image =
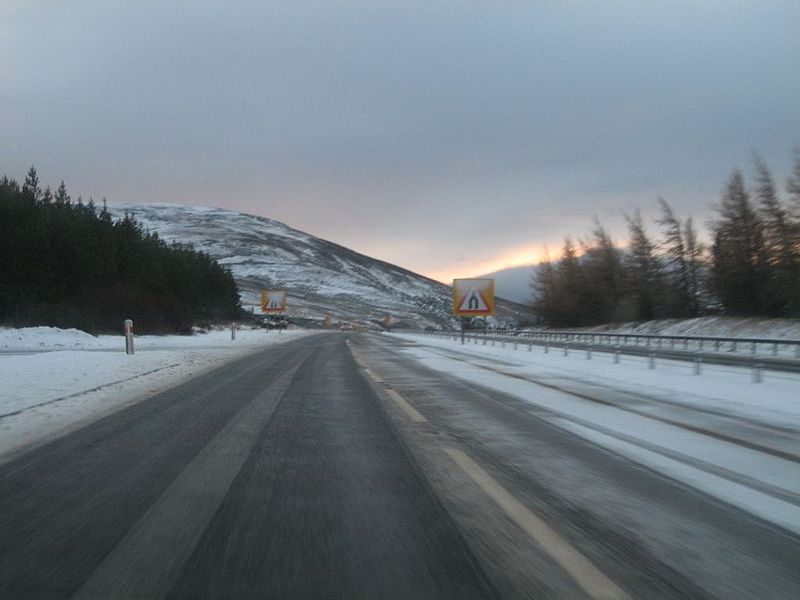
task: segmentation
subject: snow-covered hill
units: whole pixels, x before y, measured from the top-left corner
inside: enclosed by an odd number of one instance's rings
[[[534,296],[534,291],[531,286],[531,282],[538,265],[525,265],[527,266],[513,267],[493,272],[481,276],[495,279],[495,290],[498,295],[509,300],[522,304],[531,304]]]
[[[260,289],[286,289],[290,317],[320,321],[328,315],[337,320],[379,324],[389,315],[397,326],[406,328],[449,327],[453,324],[450,311],[451,295],[450,287],[391,264],[365,256],[341,246],[291,228],[274,220],[222,209],[166,204],[133,204],[109,203],[108,209],[116,219],[130,213],[151,232],[157,232],[162,239],[187,244],[208,254],[231,270],[238,284],[246,307],[258,305]],[[505,320],[524,317],[524,310],[511,303],[498,302],[498,317]]]

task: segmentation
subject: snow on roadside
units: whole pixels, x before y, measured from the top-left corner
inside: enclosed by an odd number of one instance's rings
[[[19,449],[50,440],[60,434],[146,398],[157,392],[224,363],[270,345],[290,340],[306,334],[302,331],[267,332],[263,330],[239,330],[235,341],[230,340],[230,331],[217,331],[189,336],[144,336],[136,339],[136,352],[133,356],[125,355],[123,336],[92,336],[82,331],[37,327],[0,331],[0,463],[10,459]]]
[[[592,360],[585,360],[586,352],[573,349],[566,358],[560,349],[551,348],[549,354],[544,354],[542,347],[534,346],[534,352],[528,353],[525,344],[515,351],[508,342],[506,347],[455,343],[450,339],[417,336],[412,334],[392,334],[426,345],[469,353],[479,357],[503,361],[514,364],[521,372],[548,379],[567,379],[593,386],[599,385],[636,395],[646,391],[648,397],[659,398],[672,403],[711,409],[778,427],[800,430],[800,374],[764,371],[762,383],[752,383],[752,372],[749,368],[704,364],[701,375],[693,375],[693,364],[685,361],[657,360],[655,369],[648,369],[647,358],[627,355],[621,356],[619,364],[614,364],[612,353],[595,352]]]
[[[640,323],[624,323],[611,326],[601,326],[583,329],[583,331],[661,335],[756,338],[795,340],[800,340],[800,319],[758,318],[760,317],[744,318],[713,316],[688,319],[669,319],[649,321]]]
[[[30,352],[46,350],[81,349],[112,347],[120,347],[121,336],[106,336],[98,337],[76,329],[62,329],[41,326],[18,329],[0,329],[0,351],[9,351]]]
[[[728,440],[757,432],[764,436],[765,448],[776,442],[772,438],[780,430],[784,452],[800,456],[800,375],[768,372],[762,384],[753,382],[748,368],[704,366],[702,375],[693,375],[692,364],[662,360],[653,371],[648,368],[646,358],[625,356],[615,365],[610,354],[596,353],[592,360],[586,360],[586,353],[574,351],[568,356],[552,351],[546,355],[539,346],[529,353],[527,347],[464,345],[449,339],[407,334],[389,334],[417,344],[403,348],[403,352],[431,368],[516,397],[546,410],[540,416],[557,426],[792,531],[800,534],[800,485],[796,461]],[[618,390],[641,399],[634,411],[624,410],[626,406],[593,402],[558,388],[562,385],[586,389]],[[681,419],[669,404],[684,404],[746,420],[750,424],[707,418],[698,428],[677,426]],[[729,439],[703,433],[704,428],[713,433],[720,426]],[[524,378],[545,382],[538,386]],[[490,371],[479,365],[493,365]]]

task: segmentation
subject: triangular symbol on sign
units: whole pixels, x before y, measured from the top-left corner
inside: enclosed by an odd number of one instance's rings
[[[267,306],[267,308],[273,309],[277,309],[281,308],[280,296],[277,294],[273,294],[269,296],[269,300]]]
[[[470,289],[463,298],[458,310],[462,312],[485,312],[489,311],[489,307],[481,294],[474,289]]]

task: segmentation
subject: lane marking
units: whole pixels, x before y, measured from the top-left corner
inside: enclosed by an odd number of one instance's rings
[[[77,599],[133,598],[161,598],[166,596],[223,500],[281,399],[287,392],[295,375],[307,355],[306,351],[296,366],[259,393],[233,417],[185,467],[96,569],[72,598]]]
[[[385,391],[407,415],[411,420],[418,423],[427,422],[427,419],[420,413],[407,401],[398,393],[394,390],[386,387]]]
[[[563,568],[590,597],[599,600],[630,600],[630,596],[606,576],[566,540],[526,507],[461,450],[445,447],[445,451],[468,476],[524,531],[554,560]]]
[[[419,423],[428,422],[428,420],[397,392],[389,387],[384,387],[385,391],[406,414],[413,422]],[[355,361],[371,379],[377,383],[385,385],[385,381],[378,376],[369,369],[364,364],[351,347],[351,352]]]
[[[369,369],[365,367],[364,366],[364,370],[368,376],[372,379],[377,383],[384,383],[384,380],[382,379],[374,373]]]

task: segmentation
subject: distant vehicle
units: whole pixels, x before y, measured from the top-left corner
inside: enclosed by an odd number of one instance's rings
[[[351,324],[343,324],[340,326],[340,330],[344,331],[347,330],[354,330],[354,326]]]

